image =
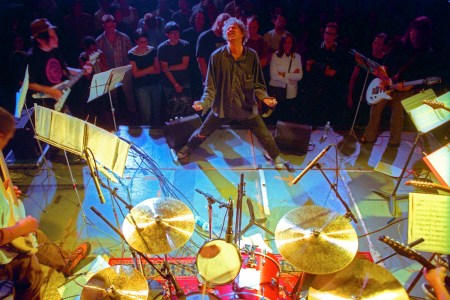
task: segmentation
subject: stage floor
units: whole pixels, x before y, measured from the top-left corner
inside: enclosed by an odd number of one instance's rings
[[[235,204],[238,197],[238,185],[243,175],[244,191],[241,225],[243,229],[249,222],[247,199],[251,200],[256,219],[266,219],[261,224],[274,233],[278,223],[283,216],[294,209],[308,205],[321,206],[342,215],[347,211],[326,179],[328,178],[357,219],[357,223],[349,221],[358,236],[358,252],[369,252],[375,261],[392,254],[391,248],[378,240],[379,235],[386,235],[407,245],[408,219],[408,199],[395,201],[397,215],[394,220],[388,224],[392,217],[389,210],[388,201],[378,196],[372,189],[392,193],[398,180],[391,175],[398,176],[402,169],[416,137],[416,133],[403,133],[401,145],[398,149],[387,147],[389,132],[384,132],[374,144],[359,145],[352,136],[344,135],[331,131],[324,143],[319,142],[324,129],[313,130],[311,137],[311,151],[301,156],[282,154],[283,158],[290,161],[296,167],[294,172],[276,170],[266,158],[260,145],[248,130],[227,127],[216,132],[182,164],[174,161],[161,129],[120,126],[118,135],[144,151],[148,155],[146,160],[133,149],[129,152],[124,176],[116,183],[108,181],[104,174],[100,176],[124,200],[134,206],[149,198],[169,196],[185,203],[194,215],[208,220],[208,200],[195,189],[209,194],[219,201],[227,202],[230,198]],[[102,189],[107,203],[101,204],[87,165],[67,165],[61,150],[50,160],[46,160],[41,168],[32,170],[18,169],[12,172],[13,181],[24,191],[24,202],[27,212],[40,220],[40,228],[56,243],[67,249],[74,249],[79,242],[88,241],[92,244],[91,260],[99,254],[115,258],[131,256],[129,250],[119,237],[90,207],[95,208],[117,228],[121,228],[127,209],[121,201],[113,200],[107,189]],[[423,154],[441,147],[433,138],[420,138],[396,195],[406,195],[410,192],[431,192],[404,185],[405,181],[413,179],[434,179],[422,159]],[[415,261],[396,255],[382,263],[398,280],[407,290],[421,270],[421,265]],[[197,226],[191,238],[183,247],[169,253],[169,257],[195,257],[201,245],[206,242],[208,232]],[[226,209],[213,204],[213,236],[224,238],[226,227]],[[55,287],[65,282],[63,276],[55,272],[48,272],[44,294],[46,299],[59,299]],[[323,150],[331,144],[331,148],[319,161],[326,177],[316,167],[310,170],[294,185],[291,181]],[[245,238],[259,233],[274,253],[279,254],[274,237],[257,226],[253,226],[244,234]],[[422,277],[412,290],[410,296],[425,298],[419,286],[425,281]],[[427,259],[432,253],[421,252]]]

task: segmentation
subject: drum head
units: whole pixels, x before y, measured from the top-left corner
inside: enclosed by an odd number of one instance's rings
[[[212,240],[204,244],[200,249],[196,259],[196,265],[198,273],[203,280],[208,284],[215,284],[217,285],[229,283],[236,278],[240,271],[242,259],[238,249],[234,244],[225,242],[224,240],[218,239],[216,240]]]

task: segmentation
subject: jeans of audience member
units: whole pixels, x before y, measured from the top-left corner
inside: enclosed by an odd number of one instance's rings
[[[136,99],[138,103],[140,110],[142,124],[147,125],[159,125],[161,122],[160,115],[161,117],[161,86],[158,82],[158,84],[150,85],[136,88],[135,91]]]
[[[125,98],[125,102],[128,112],[135,114],[137,114],[136,103],[135,103],[133,86],[132,81],[132,76],[130,71],[126,73],[122,81],[122,88]]]

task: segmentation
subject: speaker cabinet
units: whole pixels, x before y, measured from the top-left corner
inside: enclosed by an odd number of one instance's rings
[[[202,122],[200,117],[197,114],[185,117],[168,122],[165,122],[164,130],[164,134],[167,142],[170,148],[174,149],[179,148],[185,145],[193,132],[201,126]]]
[[[34,137],[35,136],[33,128],[31,123],[34,112],[34,109],[29,109],[28,111],[24,109],[20,118],[16,120],[16,131],[14,136],[9,143],[7,150],[13,151],[12,152],[16,161],[25,161],[36,160],[41,155],[37,141]],[[8,151],[3,152],[8,154]]]
[[[299,155],[303,155],[307,153],[312,130],[311,125],[306,125],[300,124],[281,121],[278,121],[276,127],[275,135],[274,137],[277,144],[281,151],[291,154]]]

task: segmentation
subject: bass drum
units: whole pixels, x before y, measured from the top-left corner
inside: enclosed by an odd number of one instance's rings
[[[196,257],[196,266],[200,280],[209,285],[224,285],[229,283],[234,280],[237,276],[239,274],[242,262],[242,258],[238,249],[234,244],[225,242],[223,239],[215,239],[205,243],[199,250],[199,252]]]

